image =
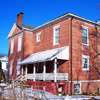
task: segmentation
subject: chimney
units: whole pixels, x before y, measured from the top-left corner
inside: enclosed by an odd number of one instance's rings
[[[22,24],[23,24],[23,13],[21,11],[17,16],[17,23]]]

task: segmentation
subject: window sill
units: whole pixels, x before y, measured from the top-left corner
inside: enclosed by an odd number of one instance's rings
[[[83,69],[83,71],[89,71],[89,69]]]
[[[87,46],[89,46],[89,44],[86,44],[82,43],[82,45]]]
[[[54,45],[54,46],[59,45],[59,43],[55,44]]]

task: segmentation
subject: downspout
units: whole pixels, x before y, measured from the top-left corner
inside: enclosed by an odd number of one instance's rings
[[[70,47],[71,52],[69,53],[71,53],[70,58],[71,56],[70,60],[71,58],[71,63],[70,64],[71,68],[70,72],[71,70],[70,74],[71,72],[71,80],[70,91],[70,95],[72,95],[72,23],[73,17],[71,17],[70,24],[70,41],[71,49]]]
[[[98,36],[97,31],[97,27],[95,27],[96,29],[96,46],[97,58],[97,77],[99,80],[99,73],[98,60]]]

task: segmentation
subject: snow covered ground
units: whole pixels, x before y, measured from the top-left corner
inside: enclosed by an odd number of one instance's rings
[[[24,100],[24,99],[27,100],[33,100],[33,96],[36,98],[40,98],[40,100],[42,99],[43,100],[87,100],[91,98],[94,96],[92,96],[80,95],[76,95],[68,96],[70,95],[64,96],[60,96],[54,95],[48,92],[40,90],[31,90],[31,88],[22,88],[18,87],[13,90],[14,89],[10,89],[11,86],[10,84],[10,88],[8,85],[6,88],[5,87],[2,95],[4,97],[6,97],[6,99],[11,98],[13,98],[13,94],[14,92],[17,98],[17,100],[20,100],[18,99],[22,97],[23,99],[22,100]],[[100,100],[100,96],[95,96],[94,97],[96,100]],[[0,94],[2,93],[1,91]]]

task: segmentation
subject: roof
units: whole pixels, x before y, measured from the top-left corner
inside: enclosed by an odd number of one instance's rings
[[[73,18],[84,22],[95,26],[95,25],[99,27],[100,25],[100,24],[89,20],[84,18],[71,13],[67,13],[54,19],[42,25],[35,28],[35,27],[23,24],[20,24],[16,22],[16,24],[15,22],[10,32],[7,37],[8,38],[10,38],[12,35],[16,26],[20,27],[19,28],[31,31],[37,31],[38,29],[38,31],[43,29],[41,28],[45,28],[48,27],[53,24],[57,23],[68,18],[72,18],[73,16]]]
[[[22,30],[24,29],[31,30],[35,28],[35,27],[23,24],[18,24],[20,23],[15,22],[12,27],[7,37],[8,39],[14,35],[12,35],[13,33],[17,26],[18,27]],[[15,36],[18,32],[15,34],[14,34]],[[19,33],[20,33],[20,32],[19,31]]]
[[[69,60],[69,46],[65,46],[65,47],[58,48],[44,51],[36,53],[33,54],[25,59],[18,64],[22,65],[36,63],[40,62],[51,61],[55,58],[65,60]]]
[[[4,57],[0,57],[0,61],[6,61],[7,62],[8,61],[8,57],[6,56],[2,56]]]
[[[34,29],[35,27],[23,24],[20,24],[16,22],[16,25],[21,28],[24,29],[22,28],[29,29]]]
[[[90,20],[89,20],[77,15],[73,14],[69,12],[65,14],[63,14],[63,15],[56,18],[44,24],[33,29],[33,31],[43,27],[51,25],[66,19],[69,18],[73,18],[87,23],[95,26],[96,25],[100,27],[100,24],[96,23],[98,22],[94,22]]]

